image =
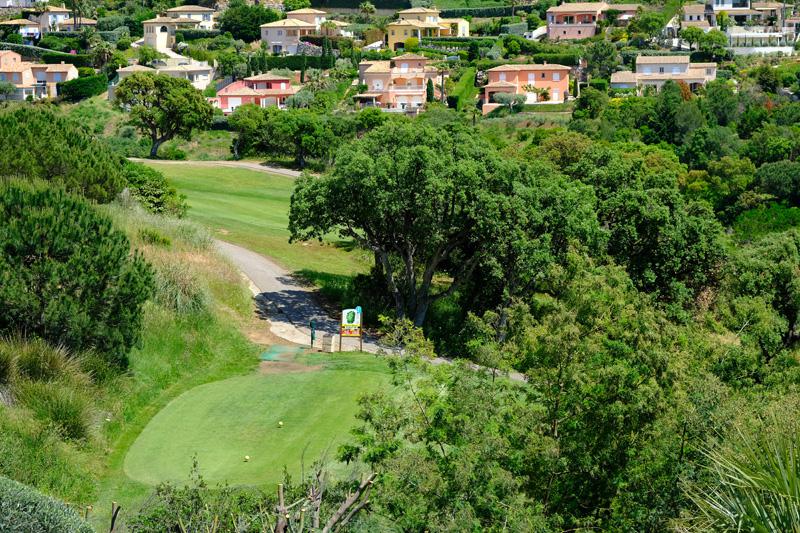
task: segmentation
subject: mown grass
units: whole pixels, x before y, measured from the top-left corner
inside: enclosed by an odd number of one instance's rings
[[[186,198],[190,207],[188,218],[206,226],[215,237],[240,245],[274,259],[283,266],[293,271],[319,272],[314,281],[334,294],[339,290],[326,284],[326,280],[334,280],[336,284],[341,284],[341,276],[349,277],[368,270],[369,258],[362,250],[354,249],[351,242],[337,239],[333,236],[324,242],[289,243],[288,219],[290,198],[294,187],[294,179],[253,170],[188,163],[179,165],[154,162],[146,163],[163,172]]]
[[[125,460],[125,471],[129,477],[151,485],[166,481],[187,482],[194,456],[198,461],[199,471],[207,482],[265,486],[280,482],[285,468],[294,476],[299,476],[303,466],[325,457],[328,470],[333,473],[346,468],[335,460],[336,448],[347,439],[350,427],[354,425],[358,397],[364,392],[376,390],[388,384],[388,368],[384,359],[367,354],[337,354],[314,357],[315,366],[306,367],[307,371],[239,376],[193,388],[171,402],[153,418],[132,446]]]

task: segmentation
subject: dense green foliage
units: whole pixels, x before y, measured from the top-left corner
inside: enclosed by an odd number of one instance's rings
[[[61,116],[52,109],[45,106],[13,106],[0,110],[0,176],[44,180],[103,203],[111,200],[124,188],[124,180],[120,175],[118,158],[104,145],[96,141],[76,123]]]
[[[58,90],[59,94],[64,100],[73,102],[101,94],[108,90],[108,77],[104,74],[98,74],[79,78],[65,82],[59,83]]]
[[[275,21],[280,18],[280,14],[275,10],[266,8],[258,4],[250,5],[241,0],[234,0],[229,4],[227,9],[221,14],[217,21],[221,32],[228,32],[236,39],[240,39],[249,43],[260,39],[260,25]]]
[[[0,332],[40,336],[54,343],[78,350],[95,350],[116,365],[125,366],[129,349],[140,340],[142,305],[151,293],[152,277],[149,267],[138,255],[131,255],[129,242],[124,234],[114,229],[110,220],[98,213],[84,201],[59,191],[33,188],[16,184],[8,184],[0,187],[0,213],[4,222],[0,237],[0,300],[2,307],[0,314]]]
[[[0,476],[0,530],[22,533],[61,533],[65,532],[80,533],[92,533],[92,528],[80,519],[77,513],[63,503],[42,494],[31,488],[4,477]]]
[[[183,197],[177,193],[176,189],[169,184],[162,173],[150,167],[137,163],[126,161],[123,166],[122,174],[132,195],[149,211],[154,213],[180,217],[186,213],[187,206]]]
[[[156,157],[160,147],[164,142],[176,137],[190,139],[193,130],[205,128],[210,125],[213,110],[201,93],[186,79],[154,74],[146,72],[140,72],[123,79],[116,88],[115,101],[118,106],[129,111],[131,123],[151,140],[150,157]]]

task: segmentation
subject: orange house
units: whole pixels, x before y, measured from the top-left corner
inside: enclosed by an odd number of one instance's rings
[[[560,103],[565,101],[569,94],[569,77],[570,67],[554,64],[509,64],[492,68],[487,71],[488,82],[484,89],[484,97],[483,114],[487,114],[501,105],[493,102],[493,94],[500,93],[518,94],[525,95],[525,104],[546,103]]]
[[[208,98],[209,102],[215,107],[221,109],[224,115],[228,115],[241,105],[254,104],[261,107],[276,106],[283,108],[285,104],[285,100],[298,92],[297,88],[291,85],[290,78],[266,73],[238,80],[219,90],[216,97]]]

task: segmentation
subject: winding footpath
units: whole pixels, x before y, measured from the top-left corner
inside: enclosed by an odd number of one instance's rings
[[[314,319],[317,331],[316,347],[321,347],[324,337],[335,344],[332,349],[338,349],[339,320],[328,315],[319,303],[314,288],[298,279],[286,270],[267,258],[246,248],[220,240],[215,240],[216,248],[237,267],[250,284],[250,289],[269,323],[271,332],[281,338],[300,345],[308,345],[310,341],[310,321]],[[376,353],[382,348],[375,338],[365,337],[363,344],[363,352]],[[357,348],[357,339],[343,339],[343,349],[352,350]],[[452,360],[439,357],[429,360],[432,365],[453,364]],[[514,381],[522,382],[526,381],[525,375],[512,371],[508,377]],[[471,367],[478,370],[480,366],[472,364]]]

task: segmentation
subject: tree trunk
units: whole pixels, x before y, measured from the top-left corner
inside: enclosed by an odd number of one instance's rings
[[[156,158],[158,153],[158,151],[163,141],[158,140],[153,138],[150,153],[150,158]]]

